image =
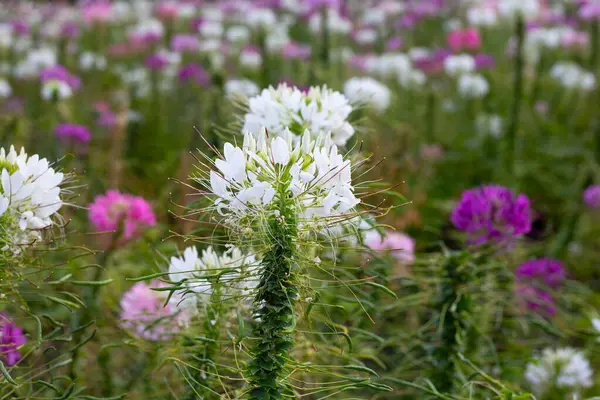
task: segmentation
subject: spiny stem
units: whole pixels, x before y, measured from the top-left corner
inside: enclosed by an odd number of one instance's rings
[[[295,323],[294,306],[298,293],[296,282],[296,252],[294,240],[297,234],[296,217],[286,189],[288,185],[282,183],[278,192],[278,207],[279,215],[272,215],[265,223],[265,240],[267,248],[262,261],[262,272],[256,295],[254,316],[257,321],[254,332],[256,339],[253,351],[253,358],[248,364],[247,371],[251,388],[248,395],[250,400],[278,400],[291,396],[292,390],[284,380],[289,372],[287,365],[294,345],[293,331]]]

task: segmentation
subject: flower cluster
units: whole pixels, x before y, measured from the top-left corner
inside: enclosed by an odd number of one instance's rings
[[[526,304],[528,309],[550,315],[555,314],[556,310],[554,303],[554,297],[548,292],[547,288],[554,289],[561,285],[565,278],[566,273],[563,263],[558,260],[546,258],[531,260],[525,262],[518,266],[515,272],[517,283],[516,293]]]
[[[391,100],[391,92],[389,88],[372,78],[368,77],[356,77],[348,80],[344,85],[344,94],[350,101],[354,105],[366,105],[371,107],[378,112],[383,112],[389,107]]]
[[[593,372],[589,362],[585,357],[583,353],[571,348],[562,348],[560,349],[545,349],[539,358],[527,365],[525,373],[525,377],[531,386],[536,395],[541,396],[548,394],[551,389],[567,390],[569,394],[577,393],[578,390],[592,386]]]
[[[285,84],[281,84],[276,88],[270,87],[262,91],[260,95],[250,98],[248,102],[249,112],[245,115],[243,131],[258,133],[262,127],[265,127],[270,135],[277,136],[282,135],[287,128],[293,133],[296,140],[308,129],[311,133],[314,139],[320,135],[330,133],[336,145],[343,146],[354,134],[354,129],[347,120],[353,109],[345,96],[326,87],[311,87],[306,94],[295,87],[289,87]]]
[[[453,223],[456,228],[467,233],[471,243],[480,244],[491,241],[498,242],[509,241],[531,231],[532,213],[529,199],[523,193],[516,196],[508,188],[497,185],[488,185],[464,191],[461,199],[453,211],[451,217]]]
[[[60,186],[64,179],[63,173],[56,172],[45,158],[40,159],[39,155],[28,156],[22,148],[19,154],[12,146],[8,153],[1,147],[0,152],[0,165],[1,175],[0,198],[0,221],[2,222],[0,230],[0,251],[15,254],[21,253],[22,248],[32,244],[41,238],[41,231],[52,226],[59,210],[63,204]]]
[[[171,301],[165,305],[169,292],[167,291],[157,291],[152,289],[164,288],[169,286],[165,283],[155,280],[149,283],[139,282],[133,285],[123,296],[120,302],[122,311],[120,317],[122,326],[126,329],[131,331],[138,337],[153,341],[166,340],[171,339],[178,330],[178,322],[184,321],[188,318],[186,314],[187,310],[178,308],[178,296],[173,296]],[[176,324],[172,323],[175,320]]]
[[[600,208],[600,185],[592,185],[585,190],[583,194],[583,200],[586,206],[593,209]]]
[[[585,70],[577,64],[570,62],[559,62],[552,67],[549,74],[562,85],[566,88],[584,91],[590,91],[596,88],[596,80],[593,73]]]
[[[0,358],[7,366],[14,366],[21,358],[20,349],[27,341],[22,328],[18,327],[8,316],[6,313],[0,313]]]
[[[401,262],[410,263],[415,260],[415,240],[406,234],[399,232],[386,232],[385,236],[382,236],[377,230],[369,230],[365,236],[365,243],[367,247],[373,250],[382,252],[387,251],[395,258]]]
[[[64,67],[60,65],[55,65],[42,70],[40,77],[42,84],[42,89],[41,94],[44,99],[49,100],[55,96],[59,99],[63,99],[71,97],[73,92],[79,88],[81,83],[80,78],[72,74]]]
[[[55,134],[59,139],[64,141],[82,145],[83,144],[87,144],[91,139],[91,134],[87,127],[80,125],[64,123],[58,125],[55,129]]]
[[[214,162],[218,171],[211,171],[209,182],[202,181],[217,198],[214,203],[218,213],[226,217],[226,224],[233,228],[248,227],[243,221],[260,219],[266,214],[276,212],[276,203],[283,199],[292,198],[300,227],[309,225],[319,230],[346,220],[360,200],[355,197],[351,179],[351,162],[338,153],[337,145],[331,144],[329,135],[324,135],[314,141],[310,132],[306,131],[300,140],[294,144],[293,135],[286,129],[281,136],[268,139],[265,129],[261,129],[258,134],[245,133],[243,148],[227,143],[224,148],[224,155]]]
[[[179,323],[185,325],[189,324],[189,319],[198,312],[198,304],[209,304],[211,296],[215,290],[233,297],[235,295],[242,297],[247,296],[258,283],[257,267],[255,257],[251,255],[245,255],[240,249],[229,245],[227,251],[219,255],[211,246],[204,250],[200,255],[195,247],[186,248],[182,256],[171,258],[168,272],[171,282],[177,282],[185,288],[180,297],[176,299],[179,307],[185,311],[186,318],[179,319]],[[227,271],[219,278],[218,283],[206,277],[222,271]]]
[[[151,206],[148,202],[141,197],[121,193],[115,190],[110,190],[104,195],[100,195],[95,198],[93,203],[89,205],[89,219],[95,227],[97,231],[117,231],[122,228],[122,238],[125,240],[130,240],[135,238],[142,234],[144,228],[156,225],[156,218]]]

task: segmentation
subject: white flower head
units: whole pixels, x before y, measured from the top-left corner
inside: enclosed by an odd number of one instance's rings
[[[4,148],[0,148],[0,217],[2,228],[0,232],[0,245],[1,251],[10,251],[15,254],[21,253],[21,248],[33,243],[41,238],[41,230],[51,227],[58,216],[58,211],[63,205],[60,186],[63,182],[64,175],[54,170],[46,159],[40,159],[38,155],[29,157],[22,148],[19,154],[12,146],[7,153]]]
[[[195,247],[186,248],[182,256],[171,258],[168,272],[171,281],[183,287],[172,300],[183,310],[185,315],[192,316],[198,311],[198,304],[207,303],[211,301],[210,297],[217,291],[221,296],[226,294],[230,297],[236,296],[248,296],[258,283],[256,276],[256,261],[254,256],[244,254],[238,247],[230,246],[225,252],[220,254],[211,247],[204,249],[200,255]],[[188,325],[189,319],[184,319],[181,323]],[[215,277],[216,273],[220,274],[218,281]]]
[[[2,98],[6,98],[10,96],[12,92],[12,89],[9,83],[9,82],[4,79],[0,78],[0,99]]]
[[[585,92],[590,91],[596,88],[596,80],[594,74],[584,69],[574,62],[561,61],[556,63],[550,70],[550,75],[564,87],[568,89],[580,90]]]
[[[278,136],[283,134],[287,128],[291,131],[294,141],[298,141],[301,135],[307,130],[317,137],[322,134],[330,134],[335,144],[342,147],[354,134],[354,129],[347,120],[353,109],[348,100],[344,95],[325,86],[319,87],[311,87],[306,94],[295,87],[289,87],[285,84],[281,84],[276,88],[270,87],[262,91],[260,95],[253,97],[249,99],[249,112],[245,115],[243,131],[257,134],[264,126],[270,136]]]
[[[248,225],[278,211],[278,205],[283,200],[291,202],[298,225],[314,232],[327,231],[328,227],[338,224],[354,212],[359,200],[355,197],[351,179],[351,162],[343,157],[327,135],[322,135],[314,141],[311,133],[306,132],[301,139],[294,141],[293,135],[288,131],[277,137],[268,137],[266,129],[261,129],[258,134],[246,133],[242,148],[227,143],[224,148],[223,155],[215,161],[216,170],[211,171],[208,178],[196,179],[214,195],[214,208],[225,220],[225,224],[233,230],[244,232]]]
[[[452,77],[455,77],[460,75],[474,72],[476,65],[475,60],[472,55],[466,54],[460,54],[458,55],[450,55],[444,59],[444,69],[447,74]]]
[[[461,96],[465,98],[481,98],[487,95],[489,91],[489,85],[486,79],[482,75],[476,74],[464,74],[459,77],[458,84],[458,91]]]
[[[356,77],[348,80],[344,85],[344,93],[349,100],[354,104],[361,104],[370,106],[378,112],[383,112],[389,107],[391,100],[391,92],[388,87],[374,79],[369,77]]]
[[[591,387],[593,383],[593,371],[588,360],[585,357],[583,353],[571,348],[563,348],[559,349],[545,349],[535,362],[531,362],[526,366],[525,377],[531,386],[535,394],[539,396],[544,396],[551,388],[556,388],[574,393],[583,388]]]
[[[252,81],[245,79],[239,80],[233,79],[226,82],[224,86],[224,90],[226,95],[229,99],[233,99],[240,98],[245,99],[254,96],[258,94],[260,90],[257,84]]]

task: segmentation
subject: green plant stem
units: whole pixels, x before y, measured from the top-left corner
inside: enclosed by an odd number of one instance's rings
[[[596,19],[590,23],[590,29],[591,48],[589,64],[591,70],[595,73],[597,72],[598,62],[598,53],[600,50],[600,40],[599,23]]]
[[[472,311],[472,303],[470,295],[462,290],[462,287],[472,279],[468,271],[468,266],[464,267],[467,255],[461,254],[452,254],[447,257],[442,267],[442,276],[438,295],[435,306],[439,313],[437,324],[439,335],[439,343],[432,356],[434,365],[432,380],[437,390],[443,393],[452,394],[460,386],[455,384],[456,374],[456,365],[458,354],[465,353],[465,349],[469,331],[469,316]]]
[[[203,323],[203,331],[205,336],[209,341],[204,342],[196,358],[191,362],[197,364],[195,369],[191,371],[191,377],[198,382],[204,382],[203,385],[196,388],[189,387],[186,395],[185,400],[197,400],[196,393],[202,393],[203,400],[219,400],[219,396],[214,391],[205,389],[211,387],[214,380],[211,376],[212,373],[217,373],[212,362],[214,361],[219,349],[218,341],[220,337],[220,323],[223,300],[219,289],[218,284],[212,284],[213,290],[210,301],[206,306],[206,312]],[[205,371],[210,372],[205,377],[203,373]]]
[[[330,35],[328,27],[328,7],[324,5],[321,9],[321,26],[322,38],[320,59],[324,68],[328,69],[330,58]]]
[[[296,255],[295,240],[297,233],[296,217],[286,189],[288,185],[281,183],[278,192],[278,206],[279,216],[271,215],[265,223],[265,244],[267,249],[264,254],[262,262],[262,272],[254,302],[255,306],[254,315],[257,321],[254,332],[256,340],[253,350],[253,359],[248,363],[247,374],[250,385],[248,396],[250,400],[278,400],[287,397],[293,397],[291,388],[283,379],[289,372],[287,366],[290,359],[290,352],[295,344],[293,334],[295,324],[294,303],[298,296],[298,289],[296,283]]]
[[[517,41],[514,64],[513,96],[508,126],[506,135],[507,141],[506,161],[508,173],[514,173],[517,160],[517,153],[516,155],[520,113],[523,91],[523,50],[525,35],[525,28],[524,21],[522,16],[518,16],[516,22],[516,33]]]
[[[77,329],[91,321],[92,316],[96,314],[98,307],[97,308],[98,303],[97,299],[100,286],[87,286],[84,291],[83,300],[85,307],[81,308],[74,316],[72,326],[73,330]],[[109,260],[115,245],[111,245],[107,250],[98,254],[97,259],[97,266],[94,270],[92,281],[95,282],[101,280],[104,271],[104,267]],[[81,348],[77,346],[81,340],[85,332],[85,329],[79,329],[73,336],[74,342],[76,347],[72,355],[72,360],[69,373],[70,378],[74,380],[76,377],[77,362],[80,355]]]

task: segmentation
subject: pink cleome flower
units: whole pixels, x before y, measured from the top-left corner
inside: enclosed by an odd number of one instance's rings
[[[97,231],[115,231],[122,229],[122,238],[126,240],[130,240],[135,238],[142,234],[144,228],[156,225],[156,217],[149,203],[141,197],[121,193],[115,190],[109,190],[106,194],[97,196],[89,207],[89,219],[95,227]]]

